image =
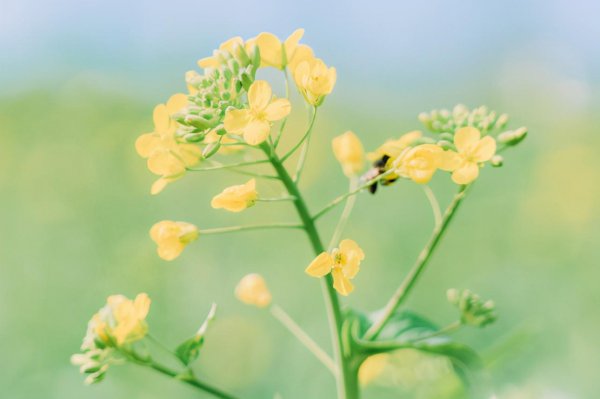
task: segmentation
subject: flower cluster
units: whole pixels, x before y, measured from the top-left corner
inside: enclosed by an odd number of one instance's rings
[[[373,166],[363,177],[364,181],[375,180],[370,191],[375,192],[378,183],[387,185],[401,178],[409,179],[420,184],[427,184],[438,170],[450,172],[452,181],[460,185],[468,185],[478,178],[480,168],[488,163],[494,166],[502,166],[502,158],[497,154],[499,145],[505,147],[517,144],[525,138],[527,131],[524,127],[513,131],[501,131],[506,125],[508,118],[505,113],[499,116],[485,107],[480,107],[472,111],[462,105],[458,105],[452,111],[442,110],[420,115],[419,119],[438,136],[429,138],[420,131],[411,131],[395,139],[389,139],[374,151],[367,154],[367,158],[372,162]],[[349,132],[333,140],[334,153],[342,166],[346,175],[352,176],[362,169],[363,148],[358,138]]]
[[[479,327],[483,327],[494,322],[497,317],[495,313],[495,303],[491,300],[484,301],[477,295],[468,290],[463,290],[451,289],[447,291],[448,302],[457,307],[460,312],[460,319],[462,324]]]
[[[131,300],[122,295],[113,295],[108,297],[106,305],[97,312],[88,323],[87,332],[81,347],[82,353],[73,355],[71,359],[73,364],[79,366],[81,372],[87,374],[86,383],[90,384],[101,381],[104,377],[109,365],[120,361],[120,350],[145,337],[147,330],[146,318],[151,302],[146,293],[137,294],[135,299]]]

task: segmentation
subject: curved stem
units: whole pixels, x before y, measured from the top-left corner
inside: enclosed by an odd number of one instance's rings
[[[275,304],[271,306],[270,310],[273,316],[283,325],[324,365],[335,375],[337,374],[337,368],[334,362],[331,358],[307,333],[279,306]]]
[[[394,170],[390,170],[368,181],[362,185],[336,198],[329,203],[322,209],[314,214],[313,219],[316,220],[328,212],[347,198],[356,194],[375,183],[389,175],[395,172]]]
[[[288,117],[284,118],[280,125],[278,133],[276,138],[273,144],[273,148],[276,149],[278,146],[284,130],[288,119]],[[289,87],[289,79],[288,75],[287,68],[283,70],[283,71],[285,82],[285,99],[289,99],[290,90]]]
[[[435,195],[430,187],[426,185],[422,185],[423,189],[431,206],[432,210],[434,216],[435,226],[439,226],[442,222],[442,216],[440,206]]]
[[[312,117],[306,132],[305,133],[298,143],[287,152],[284,156],[280,158],[280,162],[282,163],[286,161],[289,157],[293,155],[296,150],[310,137],[316,118],[317,112],[317,108],[313,106],[313,110]],[[267,155],[272,155],[268,153],[267,151]]]
[[[145,366],[172,378],[176,379],[201,390],[211,394],[216,397],[224,399],[236,399],[236,397],[225,392],[211,385],[199,380],[187,370],[183,374],[178,372],[158,363],[151,359],[145,359],[140,357],[137,353],[123,350],[119,351],[133,362],[139,365]]]
[[[214,166],[201,168],[186,168],[187,171],[196,172],[210,171],[234,168],[253,165],[266,163],[270,161],[266,160],[258,160],[256,161],[243,162],[232,164],[219,164]]]
[[[334,351],[334,358],[337,364],[338,372],[336,378],[338,397],[340,399],[354,399],[358,398],[358,390],[356,377],[350,369],[350,365],[347,359],[348,354],[344,353],[342,349],[343,346],[342,337],[340,333],[343,320],[338,296],[333,287],[333,280],[330,273],[321,279],[321,283],[325,299],[332,338]],[[309,212],[305,202],[297,186],[285,168],[282,159],[279,159],[275,153],[269,153],[269,149],[268,145],[263,144],[262,148],[269,157],[272,164],[289,194],[296,198],[293,203],[301,220],[315,254],[319,254],[325,250],[315,225],[314,221]]]
[[[332,250],[339,241],[344,230],[353,208],[356,201],[357,196],[350,196],[347,200],[337,225],[328,246],[328,250]],[[350,182],[349,192],[355,191],[358,180],[357,178],[353,177]]]
[[[298,224],[284,223],[274,223],[272,224],[259,224],[255,225],[235,226],[207,229],[199,230],[199,235],[207,235],[228,233],[248,230],[269,229],[287,228],[294,229],[302,229],[303,225]]]
[[[376,338],[395,311],[406,298],[427,264],[455,213],[466,194],[466,189],[470,186],[461,186],[458,192],[446,210],[441,224],[435,228],[430,239],[419,255],[415,263],[407,275],[386,305],[381,316],[365,333],[364,339],[371,340]]]

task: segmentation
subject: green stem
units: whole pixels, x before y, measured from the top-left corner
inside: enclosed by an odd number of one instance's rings
[[[337,225],[335,229],[329,244],[328,249],[330,251],[337,245],[340,240],[341,235],[345,228],[357,198],[356,196],[350,196],[347,200]],[[355,191],[358,180],[356,177],[353,177],[350,182],[349,192]]]
[[[442,222],[442,216],[440,206],[435,195],[430,187],[424,184],[422,187],[431,206],[432,210],[434,216],[435,226],[439,226]]]
[[[287,223],[274,223],[272,224],[262,224],[239,226],[233,226],[217,228],[199,230],[199,235],[206,235],[219,234],[249,230],[268,229],[288,228],[293,229],[301,229],[304,227],[303,225]]]
[[[347,198],[356,194],[375,183],[389,175],[395,172],[394,170],[390,170],[368,181],[362,185],[336,198],[329,203],[322,209],[314,214],[313,219],[316,220],[331,210],[336,206],[342,202]]]
[[[317,109],[315,106],[313,109],[312,117],[308,126],[307,130],[302,138],[291,148],[284,156],[279,159],[281,163],[285,162],[288,158],[292,156],[297,149],[304,143],[311,134],[316,118],[317,113]],[[268,151],[266,155],[272,155]]]
[[[371,340],[376,338],[399,306],[404,301],[427,264],[449,224],[466,194],[466,190],[469,186],[461,186],[458,192],[446,210],[441,224],[436,226],[428,242],[419,255],[415,263],[407,275],[386,305],[381,316],[365,333],[364,339]]]
[[[330,273],[321,280],[322,288],[326,303],[328,317],[333,344],[334,352],[334,358],[337,364],[338,372],[336,378],[338,397],[340,399],[357,399],[359,395],[357,382],[355,373],[350,368],[350,363],[349,359],[351,354],[342,352],[342,337],[340,333],[343,320],[338,296],[333,287],[333,280]],[[288,192],[295,199],[293,203],[301,220],[312,247],[316,255],[320,254],[325,250],[315,225],[314,221],[309,212],[305,202],[297,186],[283,165],[283,160],[277,157],[275,153],[271,153],[268,145],[263,144],[262,147],[264,151],[268,156],[274,168]]]
[[[278,146],[284,130],[288,119],[288,117],[284,118],[280,125],[278,133],[276,138],[273,144],[273,148],[276,149]],[[285,80],[285,99],[289,99],[290,90],[289,89],[289,79],[288,75],[287,68],[283,70],[283,72]]]
[[[337,367],[331,357],[307,334],[280,306],[273,304],[270,309],[273,316],[280,322],[324,365],[335,375],[337,374]]]
[[[287,201],[291,201],[295,200],[295,197],[289,196],[281,196],[283,197],[265,198],[257,198],[256,201],[263,202],[274,202]]]
[[[243,162],[232,164],[219,164],[214,166],[201,168],[187,168],[188,171],[197,172],[210,171],[226,169],[230,168],[234,168],[253,165],[266,163],[270,161],[266,160],[256,160],[258,161]]]
[[[199,380],[186,370],[186,373],[182,374],[156,362],[151,359],[146,359],[142,358],[136,353],[123,350],[120,350],[126,357],[136,364],[148,367],[165,375],[183,382],[211,394],[216,397],[224,399],[236,399],[236,397],[202,381]]]
[[[310,143],[312,129],[316,115],[317,108],[314,106],[312,113],[312,117],[309,129],[307,133],[306,139],[303,146],[296,166],[296,170],[293,176],[293,181],[297,183],[299,180],[305,165],[307,155]]]
[[[451,333],[458,329],[462,326],[462,322],[459,320],[456,321],[444,327],[437,331],[430,333],[431,334],[421,336],[410,342],[418,342],[438,336]]]

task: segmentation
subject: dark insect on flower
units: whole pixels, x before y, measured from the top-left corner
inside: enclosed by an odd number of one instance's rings
[[[386,172],[386,166],[390,158],[391,157],[387,155],[383,155],[380,159],[376,160],[373,164],[373,168],[366,172],[361,178],[362,181],[366,182],[374,179],[378,176]],[[378,186],[378,182],[374,182],[368,189],[371,194],[375,194]],[[390,179],[384,179],[381,183],[383,186],[388,185],[398,179],[396,178],[392,178]]]

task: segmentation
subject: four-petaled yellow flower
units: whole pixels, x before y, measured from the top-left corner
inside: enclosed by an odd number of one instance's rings
[[[261,60],[261,67],[271,66],[280,69],[284,69],[289,65],[292,70],[299,62],[312,56],[312,50],[307,46],[298,44],[304,33],[304,29],[296,29],[283,43],[278,37],[271,33],[265,32],[261,33],[254,39],[248,41],[249,44],[256,44],[259,49]]]
[[[447,164],[452,172],[452,180],[457,184],[465,185],[470,183],[478,177],[479,173],[480,164],[489,160],[493,157],[496,151],[496,142],[494,138],[490,136],[481,137],[481,133],[477,128],[471,127],[464,127],[457,130],[454,137],[454,143],[457,149],[457,152],[447,150],[448,156]]]
[[[197,227],[189,223],[184,222],[166,221],[162,221],[153,225],[150,231],[150,235],[152,239],[157,245],[157,251],[160,258],[169,261],[174,259],[179,256],[187,244],[197,239],[199,234]]]
[[[403,177],[409,178],[417,183],[422,184],[428,183],[438,169],[442,169],[448,171],[452,170],[452,163],[449,154],[439,146],[434,144],[423,144],[409,149],[405,149],[395,162],[397,174]]]
[[[153,114],[155,128],[153,132],[141,135],[136,141],[135,146],[139,155],[147,159],[148,170],[161,177],[152,185],[151,194],[158,194],[167,184],[180,178],[184,175],[186,168],[197,164],[201,157],[201,150],[196,145],[178,142],[175,136],[177,125],[171,116],[178,112],[187,105],[188,101],[186,94],[175,94],[165,104],[161,104],[155,107]]]
[[[354,176],[363,169],[365,159],[363,146],[359,138],[351,131],[348,131],[343,134],[334,138],[332,142],[332,146],[335,157],[341,165],[345,175],[349,177]]]
[[[93,347],[95,341],[98,340],[106,344],[119,346],[140,340],[147,334],[147,326],[145,319],[148,313],[151,301],[145,292],[136,296],[135,300],[131,300],[122,295],[112,295],[107,298],[107,304],[97,313],[93,316],[88,325],[88,333],[85,338],[83,348],[89,349]]]
[[[257,199],[258,195],[256,188],[256,180],[251,178],[246,184],[232,186],[227,188],[213,198],[210,205],[215,209],[224,209],[233,212],[240,212],[254,205]]]
[[[271,126],[272,122],[285,118],[291,112],[291,103],[286,99],[272,99],[272,90],[268,82],[261,80],[256,80],[250,87],[248,93],[248,109],[237,109],[228,111],[225,116],[224,122],[224,126],[228,133],[237,134],[241,134],[249,145],[257,145],[266,140],[270,133]]]
[[[355,241],[348,239],[340,241],[339,248],[334,249],[331,253],[324,252],[317,256],[305,270],[308,275],[315,277],[322,277],[332,272],[333,282],[333,287],[342,295],[347,296],[353,291],[354,287],[350,280],[354,278],[359,271],[360,264],[364,257],[364,253]]]
[[[299,63],[293,72],[294,79],[299,90],[309,104],[316,106],[321,105],[326,95],[330,94],[333,90],[336,80],[336,69],[333,67],[327,67],[325,63],[321,60],[316,58],[310,58]]]
[[[262,308],[271,304],[272,296],[263,277],[258,274],[255,273],[244,276],[235,288],[235,294],[238,299],[244,303]]]

